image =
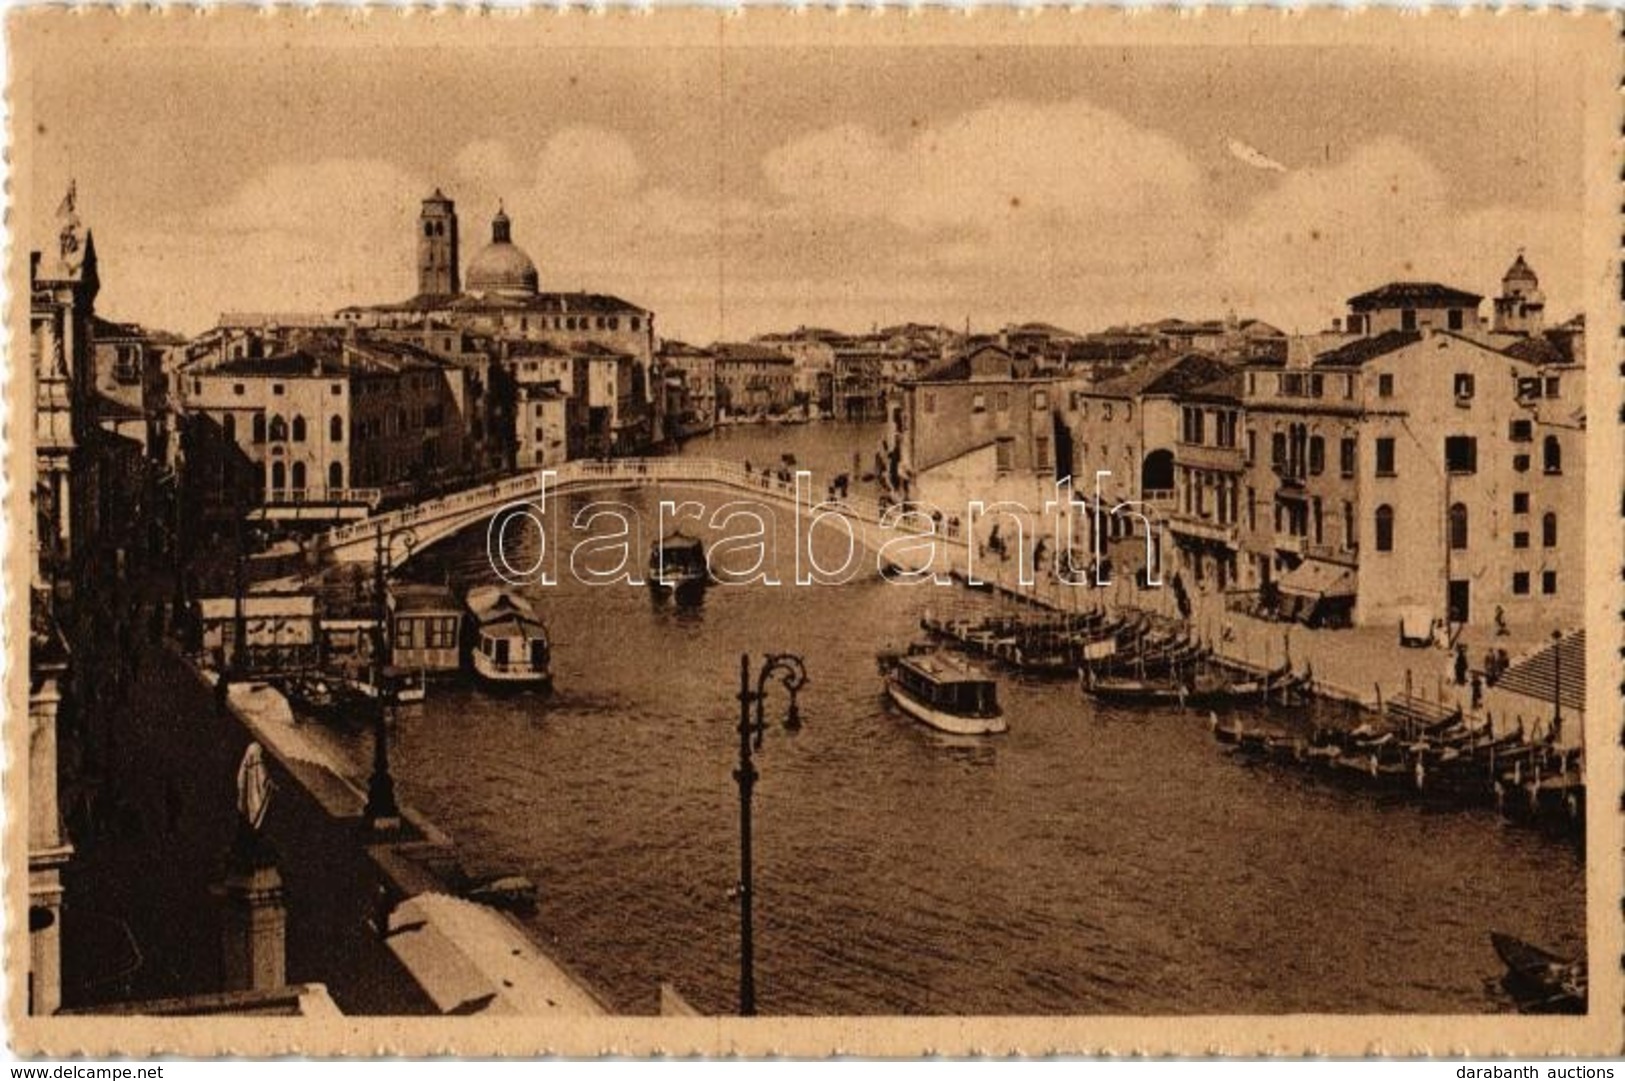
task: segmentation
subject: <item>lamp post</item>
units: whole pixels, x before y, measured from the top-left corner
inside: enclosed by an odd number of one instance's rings
[[[376,531],[375,558],[375,593],[376,621],[373,653],[375,700],[373,711],[373,762],[363,814],[364,825],[370,832],[382,832],[399,828],[401,819],[388,758],[388,717],[394,707],[395,688],[385,680],[384,662],[389,650],[387,584],[392,546],[398,536],[402,540],[408,559],[417,542],[416,533],[406,526],[386,534],[381,522]]]
[[[1562,634],[1560,630],[1554,630],[1551,635],[1553,643],[1554,667],[1553,704],[1554,709],[1552,731],[1552,739],[1555,743],[1560,739],[1562,719],[1561,708],[1561,644]]]
[[[737,888],[740,910],[740,943],[739,1016],[755,1016],[755,993],[752,897],[753,893],[751,798],[757,775],[752,760],[753,749],[759,750],[766,730],[764,708],[768,679],[775,676],[789,694],[788,708],[783,723],[787,731],[800,729],[797,695],[808,679],[802,658],[793,654],[770,654],[765,656],[752,688],[749,654],[742,654],[740,663],[739,716],[739,765],[733,774],[739,786],[740,809],[740,881]]]

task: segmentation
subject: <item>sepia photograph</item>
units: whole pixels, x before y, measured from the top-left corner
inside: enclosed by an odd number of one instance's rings
[[[1620,55],[1614,15],[1014,13],[102,11],[9,12],[9,711],[6,851],[11,1042],[21,1050],[539,1053],[1143,1050],[1162,1053],[1620,1051],[1620,967]]]

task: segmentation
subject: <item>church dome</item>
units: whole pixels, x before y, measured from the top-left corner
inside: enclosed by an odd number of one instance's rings
[[[481,295],[534,296],[540,287],[538,273],[530,257],[510,240],[510,220],[500,208],[492,223],[492,241],[475,255],[468,268],[465,280],[467,291]]]

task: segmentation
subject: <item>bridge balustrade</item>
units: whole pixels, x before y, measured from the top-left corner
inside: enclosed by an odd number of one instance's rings
[[[325,533],[324,543],[329,552],[374,543],[381,532],[385,536],[405,526],[431,527],[436,522],[451,522],[446,534],[464,528],[474,519],[462,520],[469,511],[492,512],[519,498],[542,491],[544,473],[554,474],[547,486],[551,492],[565,491],[579,485],[594,486],[609,481],[688,483],[709,483],[747,493],[760,493],[789,504],[797,498],[794,474],[788,479],[767,470],[746,471],[740,464],[706,459],[640,459],[582,460],[564,463],[553,469],[535,471],[337,527]],[[832,501],[819,500],[813,492],[814,502],[830,502],[847,517],[871,526],[879,526],[887,508],[870,496],[848,496]],[[930,532],[911,517],[892,527],[895,531],[919,535]],[[440,534],[432,531],[420,536],[420,545],[440,539]],[[963,546],[963,539],[948,537],[937,531],[946,542]]]

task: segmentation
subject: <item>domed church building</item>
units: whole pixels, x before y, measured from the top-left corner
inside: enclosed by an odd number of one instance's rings
[[[466,279],[468,293],[484,298],[495,296],[519,299],[536,297],[539,292],[537,271],[528,253],[511,242],[510,220],[500,207],[492,222],[492,241],[481,249],[470,263]]]
[[[436,337],[445,327],[492,340],[497,365],[517,389],[516,413],[562,400],[569,404],[570,456],[639,453],[658,437],[659,421],[652,368],[655,342],[653,313],[611,294],[543,291],[537,265],[513,237],[513,222],[500,203],[490,222],[489,239],[463,267],[459,247],[459,225],[455,202],[437,188],[423,203],[415,228],[417,293],[398,303],[343,308],[336,317],[347,325],[401,332],[418,331],[423,346],[436,349]],[[528,452],[528,437],[542,426],[516,414],[512,419],[520,466],[536,463],[542,456]]]

